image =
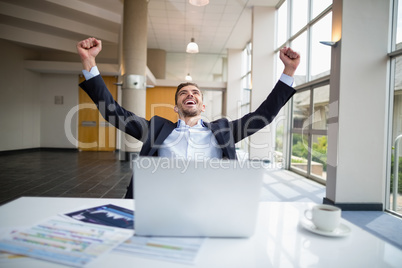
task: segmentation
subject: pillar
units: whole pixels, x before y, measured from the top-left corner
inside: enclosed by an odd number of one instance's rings
[[[233,120],[238,119],[241,115],[240,109],[241,105],[242,91],[242,83],[241,79],[242,73],[241,74],[242,58],[242,49],[228,49],[228,61],[227,84],[226,101],[226,105],[224,113],[229,120]]]
[[[275,55],[273,52],[275,48],[275,7],[258,7],[253,7],[252,40],[252,78],[251,111],[256,110],[261,103],[265,100],[275,84],[274,77]],[[272,138],[275,133],[272,133],[271,128],[272,128],[271,124],[250,137],[249,144],[249,155],[251,159],[272,160],[272,154],[274,151],[275,144],[272,143]]]
[[[148,4],[148,0],[124,0],[123,24],[122,69],[123,78],[122,93],[122,106],[126,109],[133,112],[138,116],[145,117],[146,111],[146,77],[147,55],[147,24]],[[120,147],[122,151],[121,158],[126,159],[127,155],[139,152],[142,146],[141,142],[126,134],[122,134]]]
[[[346,210],[382,210],[384,205],[387,168],[387,152],[389,93],[389,66],[387,54],[389,42],[390,0],[350,0],[346,1],[338,0],[333,2],[333,10],[332,41],[338,41],[337,47],[332,47],[331,63],[330,96],[328,131],[328,155],[326,196],[323,202],[335,204]],[[362,28],[370,30],[362,32]]]

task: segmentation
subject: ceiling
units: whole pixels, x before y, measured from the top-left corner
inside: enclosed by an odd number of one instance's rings
[[[223,62],[228,49],[242,49],[251,38],[252,17],[251,6],[275,6],[280,0],[211,0],[207,6],[197,7],[190,5],[187,0],[150,0],[148,6],[148,48],[165,50],[167,54],[166,69],[166,79],[175,80],[183,80],[185,75],[189,72],[196,81],[212,81],[222,79],[223,67]],[[79,61],[75,51],[76,42],[89,36],[93,36],[102,40],[104,49],[98,58],[98,62],[111,63],[118,63],[119,48],[118,43],[123,11],[123,0],[0,0],[0,38],[17,43],[40,52],[41,60]],[[200,53],[196,54],[185,53],[186,45],[193,36],[199,45]]]

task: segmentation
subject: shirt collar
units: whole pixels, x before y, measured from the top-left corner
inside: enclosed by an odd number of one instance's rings
[[[180,119],[179,118],[177,128],[191,128],[187,125],[186,125],[185,121],[184,121]],[[196,128],[202,128],[206,127],[202,119],[200,119],[195,126],[192,127]]]

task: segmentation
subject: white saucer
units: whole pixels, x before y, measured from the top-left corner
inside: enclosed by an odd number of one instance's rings
[[[315,226],[313,222],[306,219],[302,220],[301,221],[301,225],[306,229],[314,233],[325,236],[338,237],[342,237],[347,236],[351,233],[351,229],[346,225],[342,223],[334,230],[329,232],[330,231],[324,231],[319,229]]]

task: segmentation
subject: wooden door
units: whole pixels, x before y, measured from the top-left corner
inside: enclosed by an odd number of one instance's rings
[[[146,94],[146,117],[148,120],[152,117],[157,115],[165,118],[173,122],[178,121],[178,114],[174,112],[175,101],[174,100],[176,89],[175,87],[156,87],[152,88],[148,88]]]
[[[116,148],[116,128],[105,121],[95,105],[89,97],[83,90],[79,88],[79,102],[78,125],[79,123],[78,132],[79,150],[86,151],[114,151]],[[117,86],[113,83],[117,83],[117,77],[103,76],[103,79],[107,87],[111,93],[114,99],[117,99]],[[80,77],[80,82],[84,81],[85,77]]]

